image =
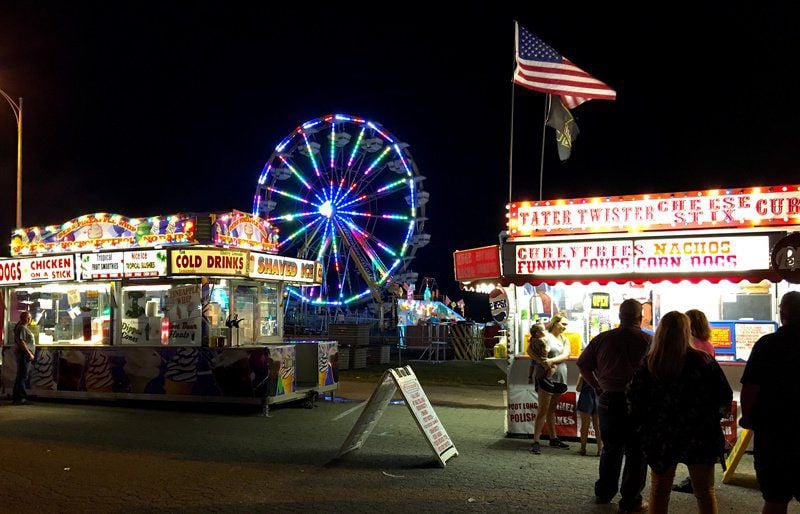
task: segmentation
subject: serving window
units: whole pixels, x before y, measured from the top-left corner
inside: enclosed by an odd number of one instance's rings
[[[203,287],[199,279],[168,283],[127,285],[122,288],[121,322],[121,334],[120,343],[124,345],[193,345],[200,346],[202,342],[202,291]]]
[[[33,320],[31,327],[36,343],[41,345],[54,344],[82,344],[107,345],[111,344],[111,330],[113,283],[58,284],[47,284],[18,287],[10,290],[8,325],[8,334],[10,334],[22,311],[30,312]]]
[[[747,361],[753,344],[760,336],[776,330],[778,325],[777,305],[781,295],[792,287],[765,281],[753,283],[747,282],[734,283],[726,281],[714,284],[681,281],[676,283],[612,283],[605,285],[577,283],[520,287],[517,291],[518,310],[520,314],[517,337],[523,340],[531,325],[537,320],[546,322],[555,312],[564,311],[569,325],[565,335],[571,342],[573,356],[577,356],[586,344],[599,333],[612,329],[619,324],[618,307],[625,299],[634,298],[645,304],[642,326],[652,331],[656,329],[662,317],[669,311],[685,311],[697,308],[705,313],[713,330],[711,340],[719,361]]]
[[[281,341],[278,316],[280,286],[276,283],[260,283],[248,281],[221,279],[209,279],[209,300],[205,309],[209,338],[212,345],[221,338],[227,338],[228,330],[227,321],[238,320],[238,334],[234,334],[234,341],[241,345]]]

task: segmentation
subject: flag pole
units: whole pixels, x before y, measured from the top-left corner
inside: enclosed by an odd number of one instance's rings
[[[544,155],[546,126],[549,111],[549,107],[552,100],[551,95],[547,93],[544,105],[545,109],[544,113],[541,145],[540,160],[540,169],[539,192],[539,201],[542,201],[543,195],[543,177]]]
[[[510,118],[511,120],[510,139],[509,162],[509,176],[508,199],[509,205],[512,201],[512,187],[513,165],[513,151],[514,129],[514,114],[515,94],[514,96],[515,87],[512,79],[511,98],[511,114]]]
[[[512,200],[512,188],[513,166],[513,152],[514,130],[515,92],[515,85],[514,76],[512,73],[511,88],[511,96],[510,137],[509,162],[509,180],[508,203],[511,204]],[[514,66],[516,69],[517,61],[518,35],[518,25],[516,20],[514,20],[514,53],[513,57],[514,61]]]

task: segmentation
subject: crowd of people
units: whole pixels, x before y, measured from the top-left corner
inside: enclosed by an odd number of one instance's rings
[[[713,469],[718,462],[724,466],[726,448],[720,420],[730,414],[733,392],[714,355],[709,323],[703,311],[695,310],[666,312],[654,330],[649,325],[653,306],[628,298],[619,307],[620,326],[595,336],[579,357],[578,410],[581,417],[581,455],[585,455],[590,423],[595,430],[599,460],[598,478],[594,484],[595,503],[608,504],[620,493],[619,512],[667,513],[672,490],[694,493],[700,513],[718,512]],[[783,296],[779,305],[781,326],[776,333],[764,336],[755,345],[742,377],[740,426],[753,430],[756,474],[764,501],[763,513],[786,513],[792,497],[800,501],[800,476],[791,469],[800,450],[790,442],[791,432],[799,423],[797,409],[785,409],[788,399],[798,398],[798,382],[794,376],[800,362],[800,292],[789,292]],[[560,396],[567,390],[567,372],[565,362],[569,356],[569,344],[563,334],[569,322],[562,313],[554,314],[545,328],[534,324],[527,352],[532,361],[529,379],[538,392],[539,410],[534,422],[532,453],[541,454],[541,436],[546,427],[550,446],[561,450],[570,447],[555,435],[555,409]],[[678,484],[673,484],[678,463],[687,466],[690,477]],[[642,499],[649,466],[651,483],[649,501]]]

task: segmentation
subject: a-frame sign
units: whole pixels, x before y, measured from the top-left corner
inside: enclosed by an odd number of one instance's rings
[[[340,449],[338,457],[357,449],[361,447],[377,423],[395,393],[399,389],[418,426],[426,438],[440,465],[445,468],[447,460],[459,454],[440,421],[410,366],[389,369],[383,375],[380,383],[372,394],[360,416]]]

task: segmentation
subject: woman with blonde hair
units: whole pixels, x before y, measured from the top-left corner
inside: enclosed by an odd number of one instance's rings
[[[717,504],[714,488],[714,466],[723,454],[724,442],[720,420],[731,407],[732,391],[719,366],[713,358],[691,346],[690,320],[686,315],[673,310],[663,317],[657,328],[650,351],[628,387],[628,402],[634,427],[640,436],[648,464],[651,469],[650,511],[654,513],[668,513],[669,498],[677,463],[682,462],[688,466],[699,513],[717,513]]]
[[[549,446],[562,449],[566,449],[570,447],[559,439],[556,432],[555,413],[560,397],[567,389],[567,369],[566,362],[570,354],[570,345],[563,333],[568,325],[568,321],[564,313],[559,312],[551,318],[547,325],[545,334],[548,350],[547,358],[542,360],[541,364],[546,368],[554,367],[552,374],[548,378],[550,383],[539,383],[537,392],[538,396],[538,410],[534,425],[534,441],[530,451],[535,454],[541,454],[539,438],[545,422],[547,423],[549,438]]]
[[[706,316],[703,312],[697,309],[692,309],[685,312],[690,321],[691,343],[692,347],[696,349],[704,352],[715,358],[715,350],[713,344],[709,341],[711,336],[711,328]],[[691,479],[687,477],[673,486],[672,490],[678,492],[693,494]]]
[[[711,337],[711,327],[705,314],[701,311],[697,309],[692,309],[685,312],[690,321],[690,327],[692,339],[690,343],[696,349],[715,357],[715,350],[713,344],[709,341]]]

